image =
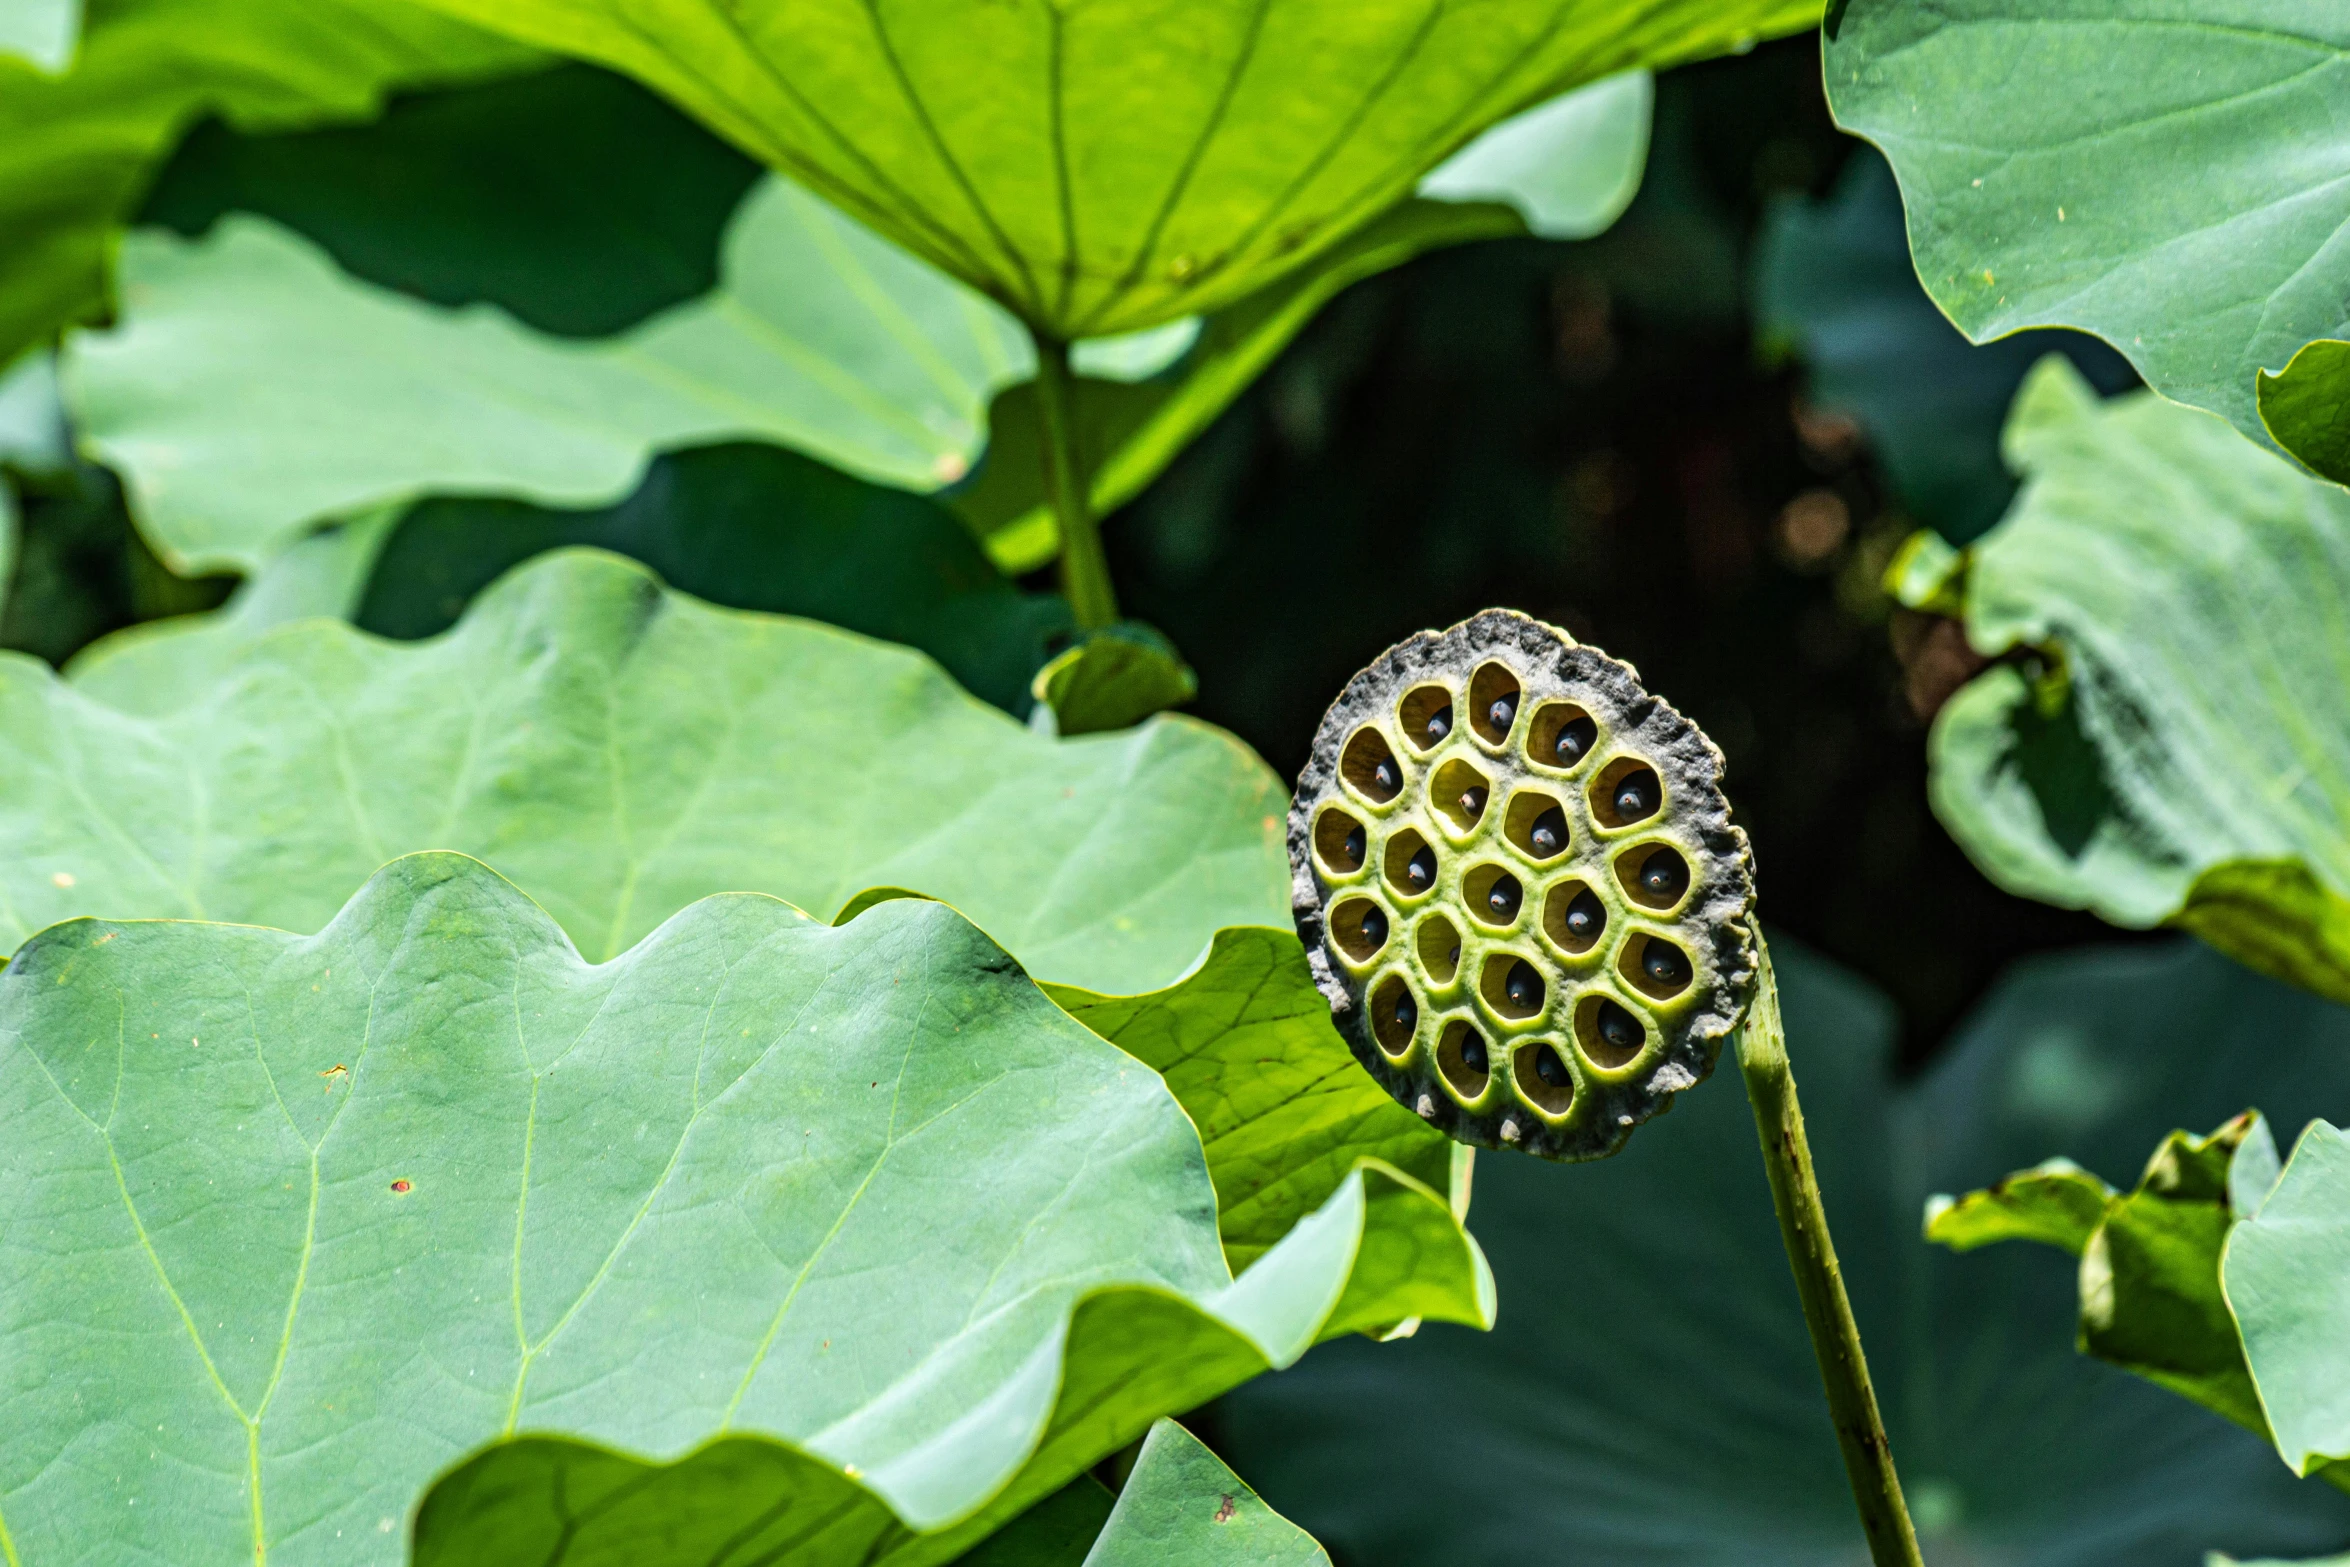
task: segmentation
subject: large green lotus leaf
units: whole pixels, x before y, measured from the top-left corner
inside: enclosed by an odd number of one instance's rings
[[[475,860],[427,853],[394,861],[316,937],[194,921],[68,922],[26,944],[0,980],[0,1509],[19,1560],[145,1555],[177,1562],[387,1562],[424,1483],[483,1444],[552,1433],[665,1462],[731,1436],[803,1505],[760,1541],[765,1559],[796,1564],[944,1561],[1167,1413],[1383,1314],[1490,1320],[1489,1284],[1475,1250],[1436,1194],[1368,1168],[1236,1284],[1220,1258],[1202,1145],[1164,1083],[1054,1008],[997,945],[943,904],[898,899],[835,929],[755,893],[697,902],[620,959],[588,966],[545,912]]]
[[[2029,649],[2043,672],[2002,661],[1959,692],[1940,713],[1930,741],[1935,811],[1984,872],[2011,890],[2135,927],[2177,921],[2247,962],[2339,999],[2350,999],[2350,729],[2340,723],[2350,631],[2340,612],[2339,585],[2350,580],[2350,495],[2239,439],[2217,419],[2143,393],[2101,405],[2066,364],[2045,362],[2019,394],[2007,446],[2026,483],[2007,519],[1970,549],[1962,582],[1966,637],[1986,657]]]
[[[144,530],[179,570],[251,569],[314,520],[438,491],[519,494],[555,504],[605,504],[627,493],[657,450],[745,435],[800,447],[854,473],[922,489],[959,478],[980,451],[989,392],[1028,373],[1033,352],[1008,318],[779,178],[749,197],[728,230],[722,288],[613,339],[579,343],[534,332],[489,305],[451,311],[348,278],[314,245],[266,219],[235,215],[195,242],[145,230],[126,238],[121,265],[127,307],[119,329],[77,338],[66,372],[87,442],[122,475]]]
[[[2282,1457],[2303,1474],[2350,1456],[2350,1282],[2350,1139],[2326,1121],[2316,1121],[2303,1133],[2277,1184],[2256,1214],[2240,1223],[2230,1236],[2221,1268],[2227,1299],[2242,1333],[2243,1348]]]
[[[1264,765],[1223,732],[1178,717],[1082,741],[1050,742],[960,691],[922,655],[806,621],[714,610],[664,589],[641,567],[595,551],[545,555],[503,580],[443,639],[388,645],[334,622],[298,621],[249,643],[198,698],[149,717],[138,663],[70,686],[21,656],[0,666],[0,944],[77,914],[215,918],[315,931],[384,860],[421,847],[465,850],[515,878],[598,960],[617,954],[693,899],[721,890],[766,890],[824,917],[868,885],[911,886],[952,901],[1044,977],[1119,992],[1166,983],[1184,971],[1222,925],[1277,922],[1286,916],[1281,786]]]
[[[762,173],[756,163],[641,84],[583,64],[570,63],[514,78],[397,98],[375,122],[263,134],[209,121],[183,140],[141,201],[136,220],[194,238],[238,210],[270,218],[320,245],[352,276],[444,305],[491,302],[540,331],[575,336],[612,335],[716,287],[727,221]]]
[[[1333,1026],[1296,936],[1288,929],[1245,928],[1220,931],[1202,965],[1170,988],[1121,998],[1054,984],[1047,993],[1070,1014],[1159,1073],[1191,1114],[1206,1147],[1216,1183],[1223,1245],[1235,1271],[1244,1270],[1335,1191],[1362,1157],[1378,1158],[1466,1206],[1469,1153],[1399,1105],[1362,1071]]]
[[[1890,1004],[1774,934],[1790,1043],[1829,1214],[1904,1482],[1933,1567],[1999,1562],[2014,1567],[2200,1567],[2204,1550],[2310,1556],[2350,1540],[2350,1496],[2293,1478],[2266,1442],[2160,1389],[2073,1351],[2077,1272],[2071,1257],[2039,1247],[1995,1247],[1957,1257],[1923,1245],[1917,1219],[1930,1192],[1969,1190],[2060,1148],[2091,1169],[2124,1174],[2179,1120],[2208,1126],[2255,1102],[2285,1125],[2350,1096],[2350,1013],[2254,974],[2190,941],[2035,959],[2006,978],[1924,1079],[1904,1088],[1892,1082]],[[1557,1541],[1565,1559],[1681,1567],[1809,1567],[1867,1560],[1764,1179],[1750,1107],[1727,1073],[1607,1162],[1579,1167],[1491,1157],[1477,1168],[1477,1228],[1508,1306],[1491,1336],[1433,1325],[1401,1344],[1324,1346],[1294,1369],[1226,1396],[1219,1449],[1276,1506],[1357,1567],[1515,1560],[1528,1540]],[[1474,1497],[1475,1507],[1429,1507],[1429,1496]]]
[[[29,61],[0,53],[0,265],[0,362],[67,322],[97,313],[107,294],[107,250],[114,227],[127,216],[149,171],[187,126],[209,113],[252,127],[372,118],[389,91],[509,73],[534,63],[529,52],[401,0],[93,0],[70,71],[52,76]]]
[[[1857,148],[1825,200],[1785,198],[1771,210],[1757,245],[1752,275],[1754,314],[1766,339],[1801,356],[1814,402],[1853,415],[1865,429],[1907,512],[1954,543],[1968,542],[1995,524],[2015,491],[2015,480],[2000,459],[2000,430],[2019,382],[2041,355],[2064,351],[2106,392],[2135,384],[2129,368],[2096,339],[2073,333],[2028,332],[1985,344],[1968,344],[1921,289],[1910,259],[1899,189],[1887,164],[1870,149]]]
[[[738,1440],[717,1444],[671,1467],[649,1465],[575,1443],[539,1439],[506,1444],[438,1483],[420,1509],[413,1560],[417,1567],[496,1567],[518,1561],[557,1561],[564,1567],[703,1567],[717,1560],[852,1560],[835,1542],[804,1539],[821,1529],[860,1539],[850,1520],[854,1485],[798,1466],[773,1446]],[[1116,1500],[1090,1477],[1073,1481],[956,1560],[959,1567],[1307,1567],[1329,1561],[1310,1537],[1269,1508],[1209,1450],[1169,1419],[1153,1425]]]
[[[1708,56],[1813,23],[1820,7],[1805,0],[1676,0],[1640,7],[1613,0],[1489,0],[1470,7],[1222,0],[1210,5],[1124,0],[1072,8],[1040,0],[716,5],[703,0],[435,0],[454,12],[527,40],[611,64],[659,87],[741,145],[1063,340],[1130,331],[1230,304],[1309,260],[1407,195],[1420,178],[1489,126],[1561,92],[1620,72]]]
[[[1829,25],[1824,74],[1838,123],[1880,145],[1900,176],[1918,274],[1938,304],[1977,342],[2033,326],[2071,326],[2097,333],[2122,351],[2158,392],[2220,414],[2253,439],[2267,440],[2256,402],[2257,372],[2282,367],[2311,338],[2342,337],[2350,323],[2350,257],[2337,238],[2350,209],[2350,129],[2338,109],[2350,76],[2350,16],[2325,0],[1956,0],[1927,7],[1890,0],[1850,0]]]
[[[951,512],[928,498],[850,478],[796,453],[769,445],[731,444],[672,453],[655,459],[636,491],[614,507],[570,512],[513,500],[441,497],[410,507],[386,543],[356,604],[330,608],[377,634],[414,639],[447,629],[477,593],[515,564],[551,549],[577,544],[605,548],[644,562],[675,588],[728,607],[803,616],[921,649],[974,694],[1017,715],[1029,710],[1030,681],[1073,620],[1059,596],[1023,592],[998,571]]]

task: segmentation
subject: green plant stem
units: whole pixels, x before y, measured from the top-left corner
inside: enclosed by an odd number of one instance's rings
[[[1115,597],[1091,502],[1090,483],[1080,451],[1067,344],[1035,333],[1038,362],[1037,384],[1042,428],[1046,489],[1053,505],[1061,539],[1060,576],[1062,588],[1081,630],[1096,630],[1112,625],[1118,619]]]
[[[1922,1567],[1922,1561],[1832,1242],[1789,1060],[1773,970],[1764,946],[1756,997],[1738,1040],[1740,1063],[1754,1113],[1782,1235],[1823,1379],[1831,1415],[1875,1567]]]

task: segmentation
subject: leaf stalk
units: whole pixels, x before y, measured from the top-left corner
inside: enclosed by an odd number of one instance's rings
[[[1739,1061],[1753,1110],[1783,1239],[1822,1376],[1834,1427],[1875,1567],[1922,1567],[1922,1561],[1829,1229],[1788,1056],[1776,982],[1766,945],[1760,947],[1760,973],[1755,998],[1738,1038]]]
[[[1046,488],[1053,506],[1061,538],[1060,582],[1080,630],[1091,631],[1106,628],[1118,620],[1116,600],[1092,504],[1089,480],[1080,447],[1075,411],[1075,386],[1070,370],[1067,343],[1032,330],[1038,361],[1037,382]]]

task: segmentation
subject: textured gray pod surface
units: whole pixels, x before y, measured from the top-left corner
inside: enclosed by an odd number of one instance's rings
[[[1721,792],[1722,756],[1699,729],[1641,685],[1634,669],[1528,616],[1496,609],[1394,646],[1350,682],[1323,718],[1287,822],[1295,919],[1318,984],[1358,1059],[1398,1101],[1464,1142],[1576,1161],[1615,1153],[1633,1128],[1708,1075],[1750,1000],[1757,972],[1751,851]]]

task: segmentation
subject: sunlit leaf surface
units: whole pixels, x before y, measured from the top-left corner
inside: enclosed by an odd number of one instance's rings
[[[1107,335],[1218,309],[1300,265],[1406,196],[1421,177],[1489,126],[1565,90],[1627,71],[1712,55],[1812,23],[1820,6],[1799,0],[1631,5],[1619,0],[1495,0],[1460,8],[1425,0],[1377,8],[1333,0],[1219,0],[1207,5],[1131,0],[1067,7],[1038,0],[720,5],[703,0],[435,0],[449,10],[527,40],[616,66],[658,86],[740,144],[1061,339]]]
[[[2235,0],[2188,6],[2168,0],[1952,0],[1926,7],[1895,0],[1852,0],[1831,15],[1824,76],[1839,123],[1883,147],[1901,178],[1918,272],[1931,295],[1978,342],[2037,325],[2075,326],[2107,338],[2164,395],[2219,413],[2256,441],[2267,439],[2255,400],[2257,371],[2280,369],[2306,342],[2350,329],[2350,258],[2338,236],[2350,213],[2350,125],[2338,112],[2350,79],[2350,15],[2327,0]]]
[[[852,472],[923,490],[960,478],[981,450],[990,392],[1029,373],[1033,352],[1010,318],[789,183],[772,179],[747,198],[728,231],[721,288],[610,340],[576,341],[533,332],[489,305],[451,312],[348,277],[316,246],[267,219],[237,214],[195,242],[143,230],[127,239],[121,268],[127,304],[122,327],[77,339],[68,372],[92,447],[119,471],[147,534],[182,569],[253,568],[313,520],[438,491],[525,495],[551,504],[603,504],[628,492],[659,449],[755,436],[808,451]]]
[[[868,885],[906,885],[953,902],[1042,977],[1122,992],[1170,982],[1223,925],[1286,921],[1283,789],[1263,764],[1225,733],[1179,718],[1088,740],[1049,742],[962,692],[921,655],[805,621],[715,610],[663,589],[642,568],[593,551],[544,555],[488,593],[452,634],[424,644],[386,644],[330,621],[295,622],[250,642],[200,695],[158,716],[137,716],[154,660],[76,688],[23,656],[0,664],[0,939],[10,948],[44,925],[78,914],[215,918],[316,931],[383,862],[410,849],[455,848],[491,863],[547,908],[592,959],[614,957],[691,900],[722,890],[767,890],[823,917]]]
[[[29,943],[0,975],[0,1507],[21,1560],[147,1555],[180,1563],[395,1562],[407,1512],[434,1474],[485,1444],[539,1432],[595,1443],[578,1508],[596,1515],[595,1475],[733,1436],[736,1514],[672,1513],[663,1527],[708,1551],[745,1532],[767,1560],[801,1566],[943,1561],[1168,1413],[1298,1354],[1315,1339],[1411,1314],[1489,1320],[1483,1265],[1440,1197],[1366,1170],[1234,1284],[1216,1242],[1213,1192],[1198,1136],[1160,1079],[1056,1009],[985,935],[939,902],[896,899],[835,928],[757,894],[699,901],[615,962],[589,967],[540,908],[472,859],[431,853],[394,861],[317,936],[181,921],[63,924]],[[521,1486],[511,1471],[578,1449],[542,1440],[494,1448],[474,1465],[470,1503]]]

